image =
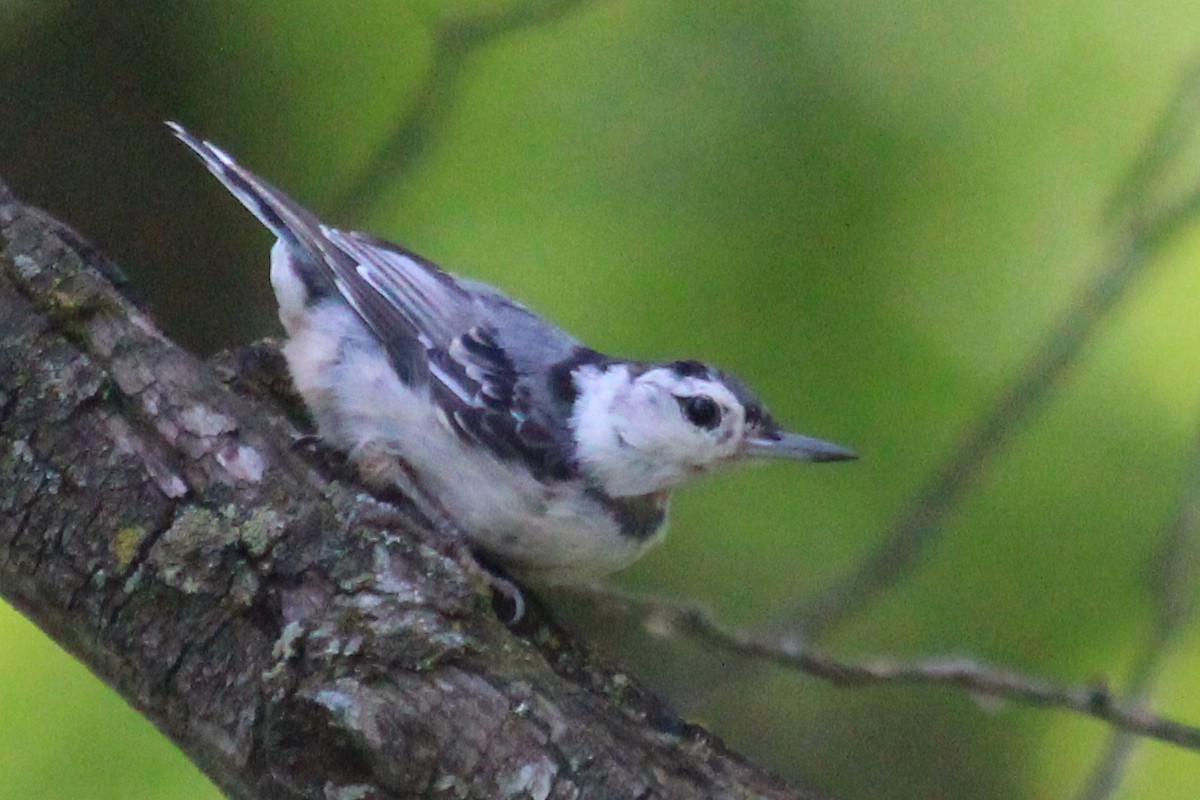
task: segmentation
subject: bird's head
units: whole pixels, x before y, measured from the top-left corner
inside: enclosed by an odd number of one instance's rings
[[[753,459],[782,458],[809,461],[834,461],[854,459],[853,453],[829,442],[782,431],[741,380],[696,361],[679,361],[662,364],[613,363],[583,366],[574,374],[577,394],[571,420],[579,465],[611,497],[634,496],[670,489],[693,476],[720,465]]]

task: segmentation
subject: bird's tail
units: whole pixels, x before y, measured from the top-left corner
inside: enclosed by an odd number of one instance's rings
[[[167,121],[167,125],[177,138],[197,154],[211,173],[264,225],[280,239],[311,249],[316,238],[320,236],[320,224],[316,217],[268,182],[241,166],[226,152],[212,143],[195,137],[177,122]]]

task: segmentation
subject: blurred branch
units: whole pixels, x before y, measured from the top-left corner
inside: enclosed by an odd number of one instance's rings
[[[1152,630],[1129,679],[1128,694],[1140,702],[1148,698],[1164,662],[1182,631],[1195,616],[1197,587],[1200,580],[1200,434],[1198,432],[1181,486],[1176,512],[1167,529],[1151,575],[1151,586],[1156,614]],[[1120,731],[1113,735],[1079,795],[1077,800],[1106,800],[1116,792],[1137,741],[1132,734]]]
[[[1141,221],[1154,216],[1155,199],[1169,183],[1170,171],[1177,166],[1184,151],[1196,145],[1196,133],[1200,126],[1200,62],[1186,71],[1174,96],[1167,109],[1157,122],[1146,143],[1107,204],[1104,215],[1104,223],[1125,228],[1141,227]]]
[[[761,663],[771,663],[820,678],[842,687],[871,685],[944,687],[961,690],[973,696],[1067,710],[1102,720],[1121,731],[1200,751],[1200,727],[1186,725],[1149,713],[1130,700],[1114,697],[1104,685],[1077,687],[1066,686],[966,657],[946,656],[905,663],[884,658],[855,663],[840,660],[798,642],[772,642],[722,628],[703,609],[604,589],[594,589],[596,603],[609,605],[609,612],[640,615],[649,633],[667,639],[688,640]]]
[[[425,81],[412,105],[396,129],[334,205],[334,215],[348,219],[377,202],[380,195],[398,176],[409,173],[431,142],[438,126],[454,106],[464,65],[475,52],[513,32],[555,22],[591,0],[514,0],[467,16],[453,16],[453,7],[444,11],[432,23],[435,38],[432,58]]]
[[[1196,221],[1200,213],[1200,189],[1192,188],[1189,194],[1149,207],[1151,184],[1160,180],[1184,144],[1184,133],[1194,140],[1197,130],[1195,110],[1200,109],[1200,72],[1199,68],[1182,82],[1159,128],[1116,193],[1108,215],[1122,229],[1116,245],[1093,281],[1063,314],[1019,373],[1016,382],[974,423],[874,549],[851,572],[783,616],[775,635],[791,635],[815,641],[843,619],[860,611],[909,574],[941,534],[950,515],[978,483],[988,465],[1058,385],[1069,368],[1078,361],[1090,339],[1144,273],[1167,242]]]
[[[795,800],[816,798],[752,767],[708,733],[677,718],[627,675],[595,664],[571,639],[532,613],[526,620],[528,639],[519,639],[496,619],[479,566],[401,496],[386,505],[335,479],[297,453],[276,387],[287,383],[277,348],[252,347],[215,370],[175,346],[105,276],[117,273],[64,226],[18,202],[0,182],[0,594],[73,654],[167,735],[230,797],[248,800],[469,797],[757,798]]]

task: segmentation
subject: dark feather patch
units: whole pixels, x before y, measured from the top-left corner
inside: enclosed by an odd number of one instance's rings
[[[593,349],[578,345],[568,358],[551,367],[548,379],[551,396],[564,406],[568,415],[579,393],[574,381],[574,372],[581,367],[587,365],[602,366],[608,362],[608,358]]]
[[[506,353],[495,341],[494,332],[487,328],[475,327],[454,340],[448,350],[433,347],[428,354],[435,378],[431,385],[437,402],[448,411],[447,416],[457,434],[467,440],[485,447],[502,459],[522,462],[539,479],[564,479],[570,477],[572,466],[570,452],[545,424],[535,417],[528,392],[519,386],[521,376]]]
[[[614,498],[598,490],[592,489],[588,492],[610,510],[619,525],[622,535],[640,541],[644,541],[654,536],[661,528],[667,516],[667,492],[657,492],[641,496]]]
[[[678,360],[668,365],[671,370],[677,375],[682,378],[695,377],[708,378],[711,374],[711,370],[709,366],[701,362],[693,360]]]
[[[741,379],[736,376],[723,372],[718,372],[717,376],[734,394],[743,406],[746,426],[753,430],[760,431],[764,434],[769,435],[778,431],[778,425],[757,397]]]

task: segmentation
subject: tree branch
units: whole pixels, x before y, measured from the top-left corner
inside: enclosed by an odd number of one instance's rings
[[[1196,605],[1195,589],[1200,571],[1200,431],[1198,431],[1181,484],[1175,512],[1162,537],[1163,542],[1149,578],[1156,612],[1153,625],[1141,647],[1127,682],[1126,692],[1138,700],[1149,697],[1169,655],[1195,615]],[[1137,743],[1135,733],[1118,728],[1113,734],[1076,800],[1107,800],[1115,794]]]
[[[431,63],[425,71],[425,79],[406,112],[402,114],[391,134],[333,206],[334,216],[341,218],[353,217],[377,202],[381,193],[401,175],[408,175],[436,138],[435,133],[455,104],[460,88],[464,67],[471,56],[484,47],[494,44],[509,34],[557,22],[584,5],[589,0],[530,0],[470,9],[467,13],[451,6],[440,8],[430,21],[433,34],[433,49]]]
[[[118,273],[68,229],[17,202],[0,183],[0,593],[122,694],[234,798],[607,797],[638,798],[814,798],[750,766],[706,732],[677,719],[621,672],[600,667],[534,612],[523,641],[497,621],[479,570],[460,547],[430,533],[431,525],[411,503],[383,504],[327,476],[295,453],[282,407],[267,402],[280,376],[278,354],[269,348],[250,349],[223,371],[232,385],[255,390],[235,395],[210,368],[174,346],[109,280]]]
[[[958,689],[978,697],[1067,710],[1104,720],[1117,730],[1200,751],[1200,727],[1183,724],[1146,712],[1137,702],[1115,698],[1106,685],[1067,686],[963,656],[944,656],[907,663],[882,658],[853,663],[834,658],[797,639],[773,641],[724,629],[700,608],[606,590],[595,595],[595,599],[607,603],[613,613],[640,615],[648,631],[663,638],[689,639],[714,650],[726,652],[761,663],[771,663],[821,678],[839,686],[926,686]]]

